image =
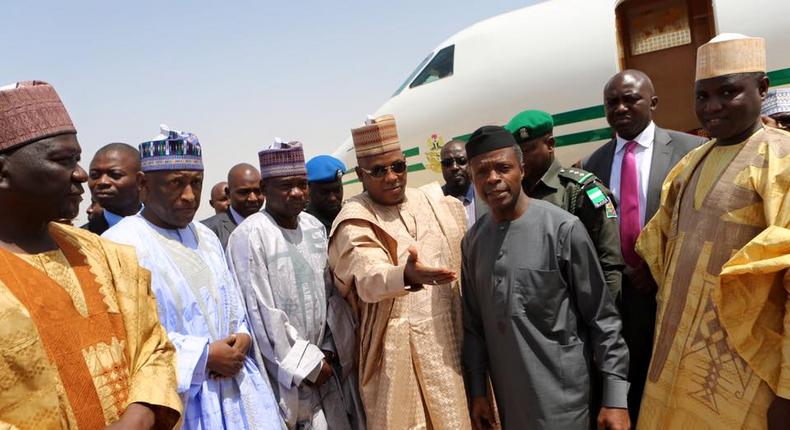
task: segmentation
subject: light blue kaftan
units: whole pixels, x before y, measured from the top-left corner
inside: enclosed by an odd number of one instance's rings
[[[157,299],[160,319],[177,351],[176,358],[178,389],[184,403],[183,429],[282,429],[283,423],[269,382],[260,372],[253,359],[248,356],[241,371],[234,377],[210,377],[206,365],[210,343],[236,333],[249,333],[244,306],[232,276],[227,268],[224,253],[216,236],[206,227],[199,223],[191,223],[184,229],[173,230],[156,227],[138,214],[124,219],[102,235],[109,240],[133,246],[136,250],[140,265],[152,272],[152,289]]]

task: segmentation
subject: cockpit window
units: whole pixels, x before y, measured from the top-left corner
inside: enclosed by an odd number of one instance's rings
[[[393,97],[398,95],[405,89],[407,85],[412,88],[449,76],[453,75],[454,55],[454,45],[441,49],[434,57],[434,53],[430,54],[423,60],[419,64],[393,95]]]
[[[436,55],[408,87],[413,88],[453,75],[454,57],[454,45],[451,45],[440,50]]]
[[[401,93],[402,91],[413,79],[423,68],[433,56],[433,52],[432,52],[422,60],[419,64],[408,77],[399,87],[393,95],[393,97]]]

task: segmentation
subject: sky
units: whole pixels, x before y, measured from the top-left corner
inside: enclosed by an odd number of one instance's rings
[[[475,22],[538,2],[534,0],[456,0],[371,2],[355,1],[183,1],[11,1],[3,1],[3,24],[0,28],[0,85],[31,79],[49,81],[60,94],[77,128],[86,170],[95,150],[109,142],[126,142],[134,145],[158,135],[159,123],[197,134],[203,147],[205,170],[204,190],[198,220],[214,213],[207,203],[211,186],[225,177],[230,167],[242,161],[257,165],[257,152],[272,143],[275,137],[304,142],[307,157],[334,151],[362,120],[387,100],[420,61],[445,39]],[[86,219],[82,212],[76,222]]]

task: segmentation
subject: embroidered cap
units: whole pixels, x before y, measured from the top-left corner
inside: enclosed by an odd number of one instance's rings
[[[761,72],[766,72],[766,48],[765,39],[757,37],[749,37],[741,34],[729,33],[724,33],[715,37],[708,42],[700,46],[697,51],[696,74],[696,81],[738,73]]]
[[[42,139],[62,134],[76,134],[77,132],[66,109],[54,88],[46,82],[40,81],[23,81],[0,87],[0,152]]]
[[[762,114],[768,116],[780,113],[790,112],[790,88],[782,88],[778,89],[773,89],[768,91],[766,98],[762,106]]]
[[[359,159],[401,150],[395,119],[393,115],[384,115],[376,118],[369,117],[363,126],[351,130],[354,147],[358,161]]]
[[[173,130],[163,123],[160,127],[160,133],[150,141],[139,144],[139,150],[141,158],[141,170],[144,172],[170,170],[195,170],[200,171],[204,170],[202,159],[202,149],[197,136],[191,133]]]
[[[275,142],[267,148],[258,153],[262,179],[277,177],[306,175],[305,159],[302,145],[299,141],[283,142],[280,138],[275,138]]]

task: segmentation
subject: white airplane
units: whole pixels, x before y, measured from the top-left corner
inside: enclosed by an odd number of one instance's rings
[[[409,166],[409,186],[417,186],[433,181],[442,182],[438,151],[450,139],[466,137],[481,125],[507,123],[512,116],[525,109],[541,109],[554,115],[559,160],[566,165],[574,164],[613,136],[604,118],[602,90],[606,81],[621,69],[634,68],[646,72],[654,82],[659,100],[655,121],[663,127],[690,132],[700,128],[692,109],[696,48],[719,33],[739,33],[766,38],[768,67],[772,86],[790,85],[790,36],[786,20],[790,13],[790,0],[550,0],[481,21],[457,33],[442,43],[423,60],[388,101],[375,111],[374,115],[393,114],[396,118],[401,144]],[[345,162],[349,169],[344,177],[348,197],[362,190],[353,168],[357,164],[350,136],[333,154]]]

